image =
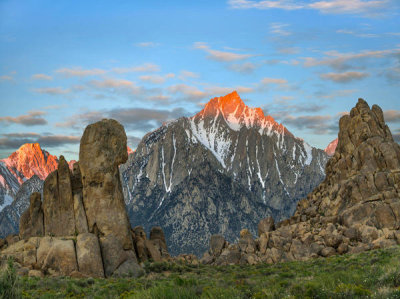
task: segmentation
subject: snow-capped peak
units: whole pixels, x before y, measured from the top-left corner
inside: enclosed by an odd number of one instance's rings
[[[336,138],[336,139],[329,143],[329,144],[325,149],[324,151],[330,156],[333,156],[335,152],[336,148],[338,144],[338,138]]]
[[[17,178],[21,176],[17,174],[21,174],[26,179],[32,178],[31,177],[36,174],[43,181],[47,176],[49,174],[57,168],[58,162],[57,157],[50,154],[46,151],[42,150],[39,143],[28,143],[21,146],[17,151],[13,153],[7,158],[2,160],[10,171],[14,173]]]
[[[264,114],[261,108],[251,108],[244,104],[244,103],[237,92],[233,90],[233,92],[224,96],[211,99],[205,106],[203,110],[197,114],[191,119],[197,122],[202,119],[211,118],[216,118],[219,114],[223,117],[227,125],[234,131],[239,131],[242,127],[253,128],[257,128],[261,134],[265,134],[270,135],[274,131],[283,134],[289,133],[283,125],[278,123],[270,116]]]

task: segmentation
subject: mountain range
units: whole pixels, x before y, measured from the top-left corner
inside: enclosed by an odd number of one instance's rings
[[[245,227],[255,234],[258,222],[267,216],[272,216],[278,221],[291,216],[295,210],[297,202],[314,189],[324,178],[324,168],[329,156],[322,150],[312,147],[303,140],[296,137],[270,116],[265,116],[261,108],[248,108],[237,93],[233,92],[225,96],[211,99],[200,112],[190,118],[184,117],[167,123],[144,137],[128,160],[120,169],[124,194],[129,216],[132,226],[143,225],[147,231],[156,224],[163,227],[171,254],[190,252],[198,254],[204,251],[212,234],[223,234],[229,242],[235,240],[240,230]]]
[[[220,232],[229,241],[234,241],[241,229],[246,227],[255,235],[258,222],[267,216],[272,216],[278,221],[292,216],[298,201],[303,198],[323,180],[325,175],[324,168],[329,156],[333,154],[337,143],[331,143],[325,151],[312,147],[303,140],[296,137],[270,116],[266,116],[260,108],[248,108],[237,93],[233,92],[225,96],[211,99],[200,112],[190,118],[184,117],[164,124],[159,128],[145,135],[135,151],[128,148],[130,154],[127,162],[120,167],[120,172],[125,201],[131,225],[143,225],[148,232],[153,225],[163,227],[171,254],[186,252],[201,253],[207,248],[209,237]],[[20,214],[29,206],[29,193],[41,190],[46,176],[58,167],[58,158],[41,149],[39,144],[26,144],[8,158],[0,161],[0,236],[17,232]],[[76,161],[70,161],[70,166]]]

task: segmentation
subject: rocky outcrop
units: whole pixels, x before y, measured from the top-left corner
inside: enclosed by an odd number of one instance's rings
[[[133,259],[136,263],[136,256],[133,250],[133,243],[130,231],[130,226],[125,207],[118,166],[126,161],[128,157],[127,150],[127,138],[123,126],[113,119],[105,120],[89,125],[85,130],[81,140],[79,158],[80,156],[79,165],[82,178],[83,194],[83,204],[85,209],[89,232],[95,233],[99,238],[105,264],[105,271],[107,276],[114,272],[120,265],[128,259]]]
[[[142,226],[138,226],[132,229],[132,235],[134,242],[135,249],[138,257],[139,262],[144,262],[148,260],[151,260],[155,262],[159,262],[163,260],[169,260],[170,256],[167,249],[164,233],[161,227],[152,227],[150,234],[150,239],[148,239],[144,230]]]
[[[126,212],[120,179],[118,166],[126,161],[128,157],[127,152],[127,138],[123,127],[117,121],[109,119],[88,126],[85,131],[81,139],[79,159],[79,165],[82,177],[83,191],[83,202],[85,207],[89,231],[97,230],[101,236],[106,236],[112,234],[118,239],[124,249],[132,249],[132,240],[130,234],[130,227]]]
[[[24,270],[20,271],[39,277],[45,275],[82,277],[139,276],[143,271],[139,265],[135,248],[140,248],[140,233],[137,237],[131,231],[123,199],[118,166],[127,159],[125,130],[117,121],[106,119],[87,127],[81,140],[80,161],[75,163],[71,172],[68,164],[61,155],[58,168],[47,177],[44,184],[42,205],[40,193],[32,193],[29,209],[21,216],[20,236],[10,236],[0,243],[3,248],[0,252],[0,263],[11,255]],[[148,241],[144,233],[143,246],[145,254],[143,261],[149,259],[160,261],[168,257],[164,233],[161,228],[157,227],[151,231],[151,237]]]
[[[60,156],[60,159],[58,169],[50,174],[45,180],[44,184],[43,197],[44,195],[43,204],[44,220],[45,234],[55,236],[67,236],[75,234],[75,222],[73,200],[72,195],[71,174],[67,163],[63,156]]]
[[[41,198],[41,194],[37,192],[31,194],[30,199],[30,204],[29,209],[25,211],[22,215],[20,219],[20,224],[19,228],[20,232],[20,239],[27,239],[34,236],[43,236],[45,231],[44,230],[43,214]]]
[[[130,221],[132,226],[142,225],[146,231],[157,225],[162,226],[166,233],[166,240],[172,254],[189,253],[201,254],[206,249],[209,237],[213,234],[223,234],[228,241],[234,241],[243,226],[248,227],[253,234],[257,234],[257,223],[264,218],[272,215],[277,221],[293,216],[298,201],[306,196],[324,179],[324,167],[328,157],[324,151],[312,147],[303,140],[294,136],[282,124],[278,124],[271,116],[266,116],[260,108],[249,108],[235,91],[228,95],[211,99],[199,113],[189,118],[184,117],[167,123],[158,129],[146,135],[121,169],[121,176]]]
[[[210,249],[203,257],[202,262],[218,264],[241,263],[253,264],[259,262],[277,263],[281,261],[302,260],[320,256],[324,257],[349,252],[353,253],[400,244],[400,146],[394,142],[388,127],[385,123],[382,111],[376,104],[370,108],[364,100],[360,99],[349,115],[342,116],[339,123],[340,128],[337,147],[333,156],[326,165],[326,178],[307,198],[299,202],[294,216],[275,225],[275,229],[262,229],[269,220],[265,219],[259,223],[259,237],[252,242],[252,237],[245,231],[236,245],[225,242],[221,250],[215,251],[210,240]],[[227,260],[223,257],[239,251],[240,260]]]

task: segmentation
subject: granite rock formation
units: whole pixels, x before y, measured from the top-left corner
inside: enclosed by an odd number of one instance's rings
[[[136,252],[137,240],[131,231],[124,203],[118,166],[127,160],[126,135],[124,129],[117,121],[105,119],[87,127],[81,140],[80,153],[80,161],[74,164],[72,172],[64,158],[60,157],[58,168],[47,177],[44,183],[42,204],[40,193],[33,193],[30,198],[30,206],[20,219],[20,236],[10,236],[0,242],[0,262],[12,256],[26,272],[36,276],[51,275],[64,275],[79,277],[139,276],[143,271],[139,265]],[[148,258],[160,261],[168,257],[164,234],[160,228],[154,228],[151,239],[144,242],[144,249]]]
[[[256,239],[246,233],[241,234],[238,244],[230,244],[224,240],[218,241],[225,246],[215,251],[215,237],[210,239],[210,249],[201,260],[205,263],[224,264],[238,263],[251,264],[262,262],[274,263],[282,261],[302,260],[320,256],[325,257],[348,252],[352,253],[400,244],[400,147],[393,139],[390,131],[384,120],[381,108],[375,104],[371,109],[364,100],[360,99],[349,115],[342,116],[339,123],[340,128],[337,147],[333,156],[326,165],[326,179],[305,198],[299,202],[294,216],[275,225],[275,229],[263,229],[268,220],[260,222],[260,236]]]
[[[29,238],[31,236],[43,236],[45,231],[44,228],[44,218],[41,199],[41,194],[37,192],[31,194],[30,198],[30,202],[29,209],[25,211],[22,215],[20,219],[20,223],[19,227],[20,231],[20,237],[23,239]]]
[[[248,108],[235,91],[225,96],[211,99],[201,112],[190,118],[183,117],[165,124],[144,137],[133,154],[129,156],[128,162],[120,167],[124,193],[130,220],[132,226],[142,225],[147,233],[154,226],[161,225],[165,231],[169,249],[172,254],[189,253],[201,254],[206,249],[209,237],[213,234],[222,234],[231,242],[235,240],[242,227],[246,225],[253,234],[257,234],[257,225],[260,220],[271,215],[277,220],[288,218],[293,215],[298,200],[302,199],[324,179],[324,168],[328,157],[324,151],[311,147],[303,140],[294,136],[283,125],[279,124],[270,116],[266,116],[260,108]]]

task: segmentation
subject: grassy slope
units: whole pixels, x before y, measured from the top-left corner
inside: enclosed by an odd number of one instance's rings
[[[87,279],[49,278],[41,279],[23,277],[20,282],[23,297],[58,298],[72,297],[79,298],[186,298],[291,298],[352,298],[356,297],[391,298],[400,298],[400,246],[388,249],[371,251],[359,254],[338,256],[325,259],[321,258],[305,262],[291,262],[272,265],[263,264],[252,266],[228,266],[218,267],[201,265],[197,266],[158,264],[146,265],[147,275],[138,279]]]

